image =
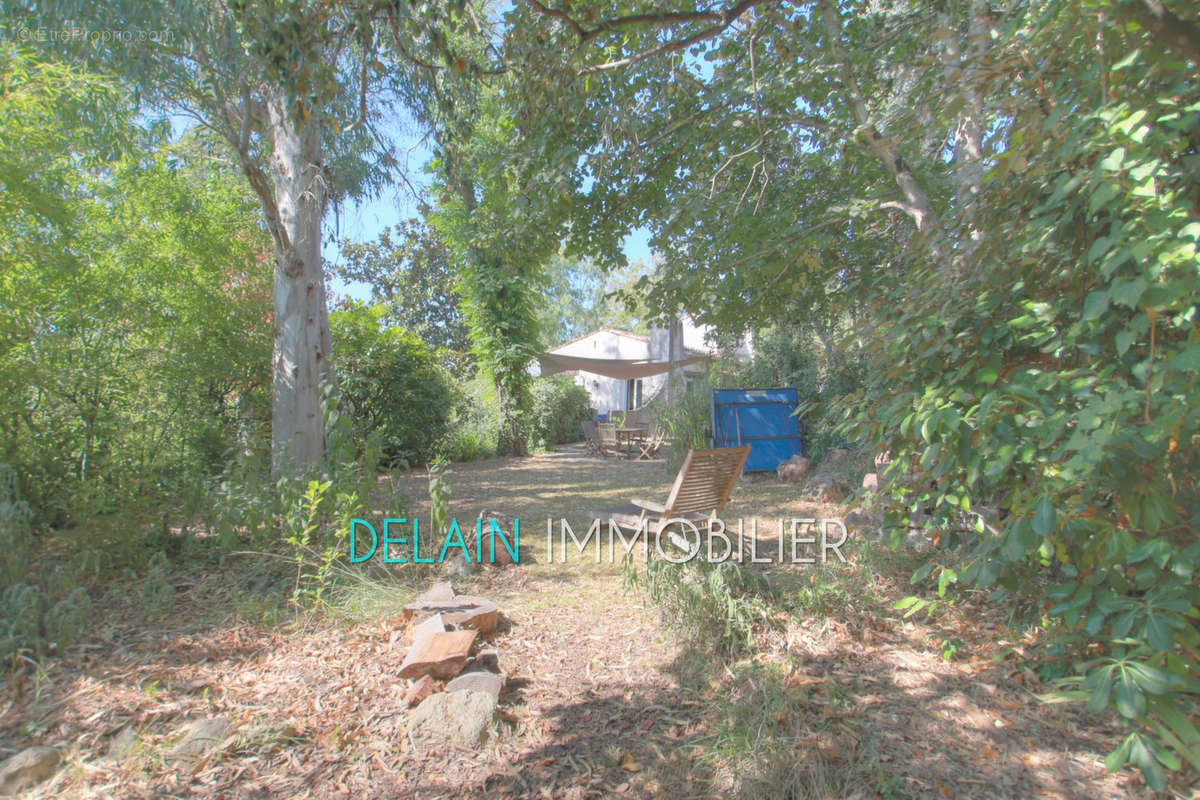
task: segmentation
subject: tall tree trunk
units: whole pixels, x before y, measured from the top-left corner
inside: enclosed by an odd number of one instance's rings
[[[498,414],[499,418],[497,452],[499,455],[512,456],[524,456],[528,454],[527,446],[519,420],[519,403],[517,398],[511,396],[505,389],[501,377],[497,376],[495,380],[498,400]]]
[[[968,258],[983,238],[983,232],[977,221],[977,206],[984,179],[983,144],[985,118],[982,98],[979,91],[981,67],[987,46],[988,8],[984,0],[971,0],[968,10],[968,20],[964,47],[956,34],[956,21],[948,14],[941,14],[942,27],[952,32],[946,39],[944,71],[949,86],[961,86],[963,108],[958,117],[953,135],[955,172],[957,187],[957,204],[962,217],[965,232],[960,259]]]
[[[270,170],[279,220],[276,236],[276,261],[273,292],[274,308],[273,396],[272,419],[272,472],[277,475],[318,464],[324,459],[326,446],[321,399],[321,384],[332,377],[330,333],[321,252],[321,231],[328,193],[323,170],[319,119],[292,108],[292,102],[281,91],[267,107],[274,151]]]
[[[890,172],[905,200],[888,202],[883,206],[896,208],[910,216],[920,233],[926,236],[927,247],[936,261],[946,265],[948,261],[942,237],[941,223],[922,185],[901,154],[895,139],[880,132],[871,120],[864,96],[855,77],[849,57],[842,39],[842,22],[834,0],[820,0],[821,19],[834,60],[839,71],[843,90],[857,128],[856,137],[861,145],[874,155]]]

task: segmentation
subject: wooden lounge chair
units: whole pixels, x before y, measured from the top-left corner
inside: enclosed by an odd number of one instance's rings
[[[661,504],[636,498],[629,505],[608,511],[592,513],[592,517],[606,524],[610,519],[623,528],[636,529],[644,525],[647,532],[652,534],[657,532],[663,521],[671,519],[684,519],[694,523],[701,523],[719,516],[728,502],[750,451],[750,445],[740,447],[706,450],[690,450],[687,454],[665,503]]]

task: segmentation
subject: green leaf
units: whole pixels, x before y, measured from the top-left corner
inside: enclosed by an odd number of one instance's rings
[[[1168,651],[1172,649],[1174,642],[1174,637],[1164,618],[1160,615],[1148,612],[1144,630],[1144,634],[1149,644],[1157,650],[1162,651]]]
[[[1121,170],[1126,153],[1125,147],[1117,147],[1099,163],[1099,169],[1110,172],[1116,172]]]
[[[1115,344],[1118,355],[1124,355],[1128,350],[1131,345],[1136,338],[1136,334],[1129,330],[1122,330],[1115,336]]]
[[[1098,678],[1089,699],[1089,707],[1091,711],[1098,713],[1107,707],[1112,690],[1114,666],[1108,665],[1097,672]]]
[[[1109,303],[1109,295],[1107,291],[1101,290],[1097,290],[1088,294],[1085,300],[1083,310],[1082,319],[1086,321],[1095,319],[1099,317],[1107,310]]]
[[[1147,288],[1147,283],[1145,279],[1140,277],[1133,280],[1120,283],[1111,290],[1111,302],[1132,308],[1136,307],[1139,300]]]
[[[1120,678],[1116,684],[1115,703],[1117,711],[1123,716],[1131,720],[1135,720],[1141,717],[1145,710],[1146,704],[1146,697],[1134,682],[1128,670],[1122,668]]]
[[[1174,369],[1186,372],[1193,372],[1200,371],[1200,344],[1191,344],[1173,358],[1170,363],[1171,367]]]
[[[1119,186],[1115,183],[1111,181],[1104,181],[1097,186],[1090,196],[1088,207],[1089,213],[1094,214],[1101,208],[1105,206],[1113,200],[1119,194]]]
[[[1057,518],[1057,512],[1051,499],[1047,496],[1042,498],[1037,507],[1035,513],[1033,520],[1033,530],[1040,536],[1049,536],[1055,529]]]

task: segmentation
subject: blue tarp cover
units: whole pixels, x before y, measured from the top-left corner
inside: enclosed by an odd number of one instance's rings
[[[799,419],[793,415],[798,403],[798,391],[793,388],[735,389],[714,390],[712,397],[712,448],[731,447],[750,444],[751,451],[745,465],[745,471],[763,471],[772,470],[792,456],[801,454],[801,429]]]

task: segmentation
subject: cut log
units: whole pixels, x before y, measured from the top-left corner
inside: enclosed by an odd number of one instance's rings
[[[498,622],[499,610],[495,603],[484,598],[468,596],[457,596],[453,600],[443,601],[418,601],[405,606],[404,614],[417,625],[439,613],[443,623],[447,628],[473,628],[485,637],[494,630]]]
[[[437,633],[430,633],[417,638],[407,654],[399,670],[399,678],[417,678],[427,674],[440,679],[452,678],[461,672],[468,660],[471,647],[477,635],[476,630],[462,630]]]
[[[443,633],[447,630],[441,613],[431,615],[413,626],[412,635],[412,641],[414,642],[422,636],[435,633]]]

